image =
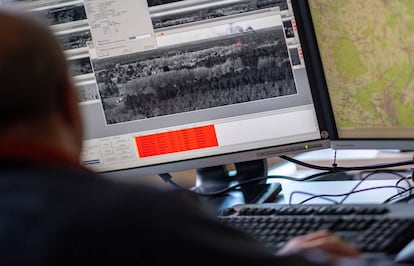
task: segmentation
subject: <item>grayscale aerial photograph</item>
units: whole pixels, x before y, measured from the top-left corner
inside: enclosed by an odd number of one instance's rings
[[[96,100],[99,100],[99,94],[96,83],[89,83],[80,85],[78,84],[76,85],[78,94],[78,101],[79,103],[83,103]]]
[[[180,45],[162,48],[139,53],[106,59],[94,60],[93,64],[107,124],[112,124],[173,114],[192,111],[296,94],[296,90],[287,48],[285,44],[283,26],[259,30],[255,30],[250,26],[246,32]]]
[[[296,48],[292,48],[290,49],[289,50],[289,51],[292,63],[293,66],[300,65],[301,63],[300,57],[298,51],[298,49]]]
[[[91,63],[89,57],[82,57],[84,58],[73,59],[69,59],[68,61],[69,67],[69,71],[72,76],[76,76],[81,75],[93,73],[93,71]]]
[[[90,30],[81,30],[83,31],[78,31],[57,36],[58,41],[61,43],[62,47],[64,50],[68,50],[82,48],[87,47],[87,42],[91,41],[92,39],[91,33]]]
[[[283,23],[285,31],[286,38],[291,38],[295,37],[294,31],[293,27],[292,22],[291,20],[285,20],[287,21],[283,21]]]
[[[182,0],[147,0],[148,4],[148,6],[154,6],[166,4],[170,3],[184,1]]]
[[[40,16],[45,18],[49,23],[51,25],[61,24],[75,21],[87,19],[86,14],[86,13],[83,2],[79,4],[74,4],[61,7],[57,7],[33,12],[36,14]]]

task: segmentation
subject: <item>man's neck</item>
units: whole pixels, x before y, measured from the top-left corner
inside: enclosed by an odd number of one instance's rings
[[[0,142],[0,161],[9,161],[24,162],[33,164],[46,165],[66,165],[75,167],[79,167],[80,165],[79,161],[73,159],[73,157],[69,156],[60,149],[56,149],[56,148],[49,145],[43,145],[38,143],[30,142],[21,142],[14,140],[15,141]]]
[[[3,150],[7,150],[11,153],[12,146],[18,147],[19,152],[15,152],[23,154],[26,150],[32,152],[31,150],[37,149],[51,153],[60,154],[60,157],[73,162],[79,162],[80,148],[77,144],[71,131],[65,125],[58,117],[51,117],[46,123],[38,122],[16,124],[2,131],[0,135],[0,148],[3,147]],[[0,149],[0,155],[5,155]]]

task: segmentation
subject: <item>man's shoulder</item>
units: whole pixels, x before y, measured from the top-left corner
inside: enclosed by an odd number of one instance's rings
[[[0,164],[0,184],[2,187],[11,186],[15,188],[14,194],[19,195],[18,191],[25,191],[25,195],[31,195],[36,196],[53,201],[61,201],[66,204],[103,204],[110,202],[114,203],[125,201],[129,202],[128,206],[143,204],[167,195],[159,189],[145,184],[135,184],[122,182],[118,182],[115,177],[110,179],[86,169],[62,165],[40,165],[10,162],[7,166]]]
[[[26,202],[20,209],[22,212],[31,211],[45,211],[45,216],[54,216],[64,219],[84,221],[88,220],[99,225],[104,218],[109,223],[131,220],[142,225],[152,222],[158,223],[160,219],[164,221],[168,219],[172,224],[176,223],[189,216],[200,215],[201,211],[198,199],[194,194],[187,191],[164,190],[142,183],[129,183],[117,181],[116,176],[109,178],[81,168],[62,166],[55,166],[21,165],[17,167],[0,168],[0,187],[13,187],[6,193],[0,193],[0,201],[10,198]]]

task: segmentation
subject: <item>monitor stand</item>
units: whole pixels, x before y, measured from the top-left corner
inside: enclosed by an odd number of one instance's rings
[[[202,193],[212,193],[223,190],[231,186],[241,182],[262,177],[264,178],[240,187],[240,189],[224,194],[221,198],[226,197],[226,202],[228,202],[230,197],[234,197],[238,201],[234,204],[241,203],[261,203],[273,201],[281,190],[281,185],[278,183],[266,184],[266,178],[268,170],[267,161],[264,159],[244,162],[234,164],[236,174],[231,175],[227,169],[226,165],[215,166],[197,169],[196,176],[196,191]],[[240,203],[240,197],[234,194],[242,194],[243,201]]]

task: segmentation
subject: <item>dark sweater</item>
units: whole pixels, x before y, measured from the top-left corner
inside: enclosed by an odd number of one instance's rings
[[[288,257],[275,257],[263,247],[243,234],[224,226],[207,216],[195,199],[186,192],[174,191],[168,192],[140,185],[122,184],[113,182],[77,167],[58,165],[39,166],[40,164],[3,160],[0,164],[0,265],[7,265],[114,265],[286,265],[311,265],[298,256]]]

